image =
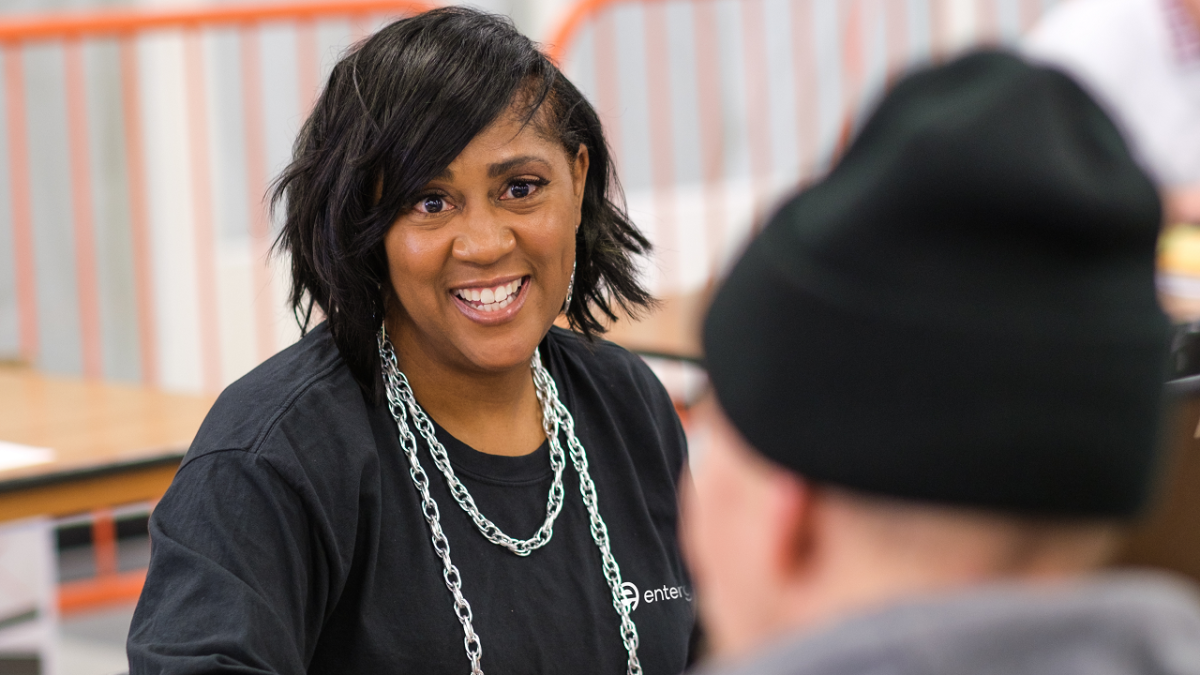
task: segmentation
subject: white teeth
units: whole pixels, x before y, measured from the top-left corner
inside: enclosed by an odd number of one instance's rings
[[[455,292],[461,298],[469,302],[482,304],[476,308],[489,312],[502,309],[512,303],[515,298],[515,294],[520,288],[522,284],[522,279],[518,279],[504,285],[493,288],[477,289],[461,289]]]

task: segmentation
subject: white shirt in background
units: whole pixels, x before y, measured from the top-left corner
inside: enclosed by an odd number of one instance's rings
[[[1069,0],[1052,9],[1027,37],[1022,49],[1031,59],[1059,67],[1079,80],[1109,111],[1123,130],[1134,152],[1149,173],[1166,187],[1200,185],[1200,30],[1180,0]]]

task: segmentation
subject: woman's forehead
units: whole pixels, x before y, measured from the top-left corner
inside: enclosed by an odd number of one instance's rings
[[[543,164],[549,169],[566,167],[569,159],[561,144],[541,131],[537,122],[507,112],[478,134],[451,163],[443,174],[446,178],[469,168],[473,170],[484,169],[489,177],[496,177],[522,165],[531,164]]]

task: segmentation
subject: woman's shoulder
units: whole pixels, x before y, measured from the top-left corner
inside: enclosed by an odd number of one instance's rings
[[[322,323],[292,345],[267,360],[227,387],[220,395],[201,426],[184,462],[215,451],[240,450],[256,454],[280,436],[301,440],[326,437],[337,433],[339,427],[352,426],[367,430],[367,405],[362,392],[339,354],[327,325]]]

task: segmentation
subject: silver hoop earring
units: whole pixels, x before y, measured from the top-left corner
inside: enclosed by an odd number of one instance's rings
[[[564,313],[568,311],[572,297],[573,291],[573,286],[576,267],[576,263],[573,262],[571,275],[569,280],[566,297],[562,309]]]

